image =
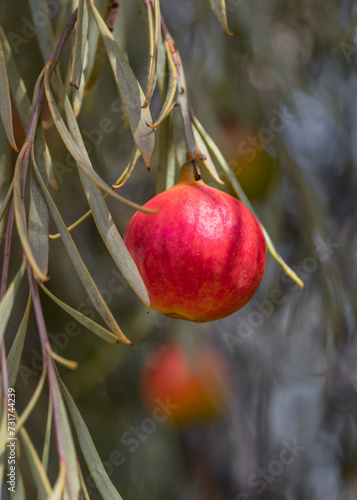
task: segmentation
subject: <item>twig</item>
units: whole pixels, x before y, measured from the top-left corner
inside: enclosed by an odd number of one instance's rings
[[[119,2],[115,0],[112,0],[109,5],[108,7],[109,13],[107,17],[106,24],[108,28],[111,32],[113,31],[115,22],[119,7]]]
[[[201,178],[198,170],[196,160],[206,160],[206,156],[199,151],[197,147],[193,132],[190,109],[188,104],[187,93],[187,89],[182,64],[179,52],[163,18],[161,14],[161,30],[164,41],[168,46],[177,71],[178,85],[178,101],[184,130],[187,152],[187,160],[192,162],[193,164],[195,180],[200,180]]]
[[[43,362],[44,366],[47,368],[49,388],[53,405],[53,413],[55,424],[55,431],[58,455],[60,464],[63,464],[67,472],[66,476],[69,493],[71,499],[76,499],[71,481],[67,469],[67,465],[63,443],[61,428],[60,413],[59,403],[57,398],[56,381],[56,374],[54,362],[49,353],[48,349],[50,345],[44,318],[37,285],[34,278],[30,264],[27,268],[28,277],[34,310],[40,338],[41,347]]]

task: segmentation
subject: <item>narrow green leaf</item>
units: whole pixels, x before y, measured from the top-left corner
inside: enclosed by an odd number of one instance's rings
[[[48,233],[49,231],[49,212],[47,204],[37,180],[36,176],[31,171],[30,202],[29,210],[28,231],[29,240],[33,253],[34,257],[43,275],[47,275],[48,269],[49,245]],[[39,123],[36,133],[34,147],[34,153],[41,176],[46,177],[46,156],[45,140],[43,130],[41,124]]]
[[[52,425],[53,409],[53,405],[51,397],[49,397],[48,406],[47,420],[46,425],[45,436],[42,455],[42,463],[45,471],[47,471],[49,456],[50,445],[51,437]]]
[[[146,213],[154,213],[150,210],[147,210],[139,205],[124,198],[115,193],[112,188],[107,185],[100,176],[96,173],[91,164],[87,160],[88,156],[84,145],[79,147],[75,142],[67,128],[56,105],[50,88],[49,79],[49,72],[46,70],[45,77],[45,89],[49,107],[57,129],[61,137],[67,148],[77,163],[96,184],[114,198],[115,198],[131,207]]]
[[[40,25],[37,29],[37,37],[39,44],[40,49],[44,62],[48,61],[51,55],[54,48],[54,39],[50,15],[47,2],[40,2],[37,0],[28,0],[34,22],[35,26],[39,25],[38,24],[37,17],[39,14],[41,17]]]
[[[169,76],[168,82],[165,99],[160,112],[159,116],[154,124],[150,125],[150,127],[155,128],[165,119],[168,114],[172,109],[177,87],[177,73],[176,66],[173,60],[168,44],[165,43],[165,47],[167,55],[168,62]]]
[[[76,361],[70,360],[61,356],[53,351],[49,345],[48,346],[47,344],[46,349],[49,354],[53,359],[55,361],[70,369],[74,370],[78,368],[78,364]]]
[[[75,494],[75,498],[78,498],[80,487],[80,482],[79,478],[76,453],[72,434],[66,409],[64,403],[60,387],[59,386],[57,378],[54,378],[54,382],[60,418],[61,439],[65,455],[65,461],[67,484],[68,488],[68,479]]]
[[[86,267],[62,218],[41,176],[35,161],[33,157],[33,166],[39,182],[52,216],[62,237],[63,242],[71,259],[75,269],[94,306],[115,335],[124,342],[130,344],[130,342],[125,336],[120,329],[111,312],[105,302]]]
[[[148,16],[149,25],[150,41],[150,53],[148,74],[147,85],[146,97],[144,103],[141,107],[145,108],[147,107],[151,99],[154,92],[156,86],[157,74],[158,54],[158,50],[160,34],[161,23],[160,6],[159,0],[154,0],[154,6],[155,22],[153,27],[152,18],[152,8],[149,2],[147,2]]]
[[[96,485],[104,500],[123,500],[114,486],[106,472],[99,455],[96,449],[88,429],[74,401],[65,385],[61,382],[63,394],[71,415],[76,431],[81,449],[86,463]]]
[[[85,92],[84,90],[85,95],[89,94],[92,89],[97,81],[98,78],[101,73],[107,58],[106,49],[101,35],[98,39],[97,44],[95,55],[92,68],[85,87]]]
[[[17,420],[16,429],[17,434],[21,429],[34,408],[41,394],[46,378],[47,372],[46,365],[44,365],[39,382],[28,403],[26,407],[23,411]]]
[[[78,5],[78,14],[77,18],[73,60],[71,73],[70,80],[70,85],[74,86],[77,90],[80,88],[81,80],[83,72],[84,64],[85,52],[87,40],[88,28],[88,8],[86,0],[79,0]]]
[[[61,500],[65,488],[66,472],[64,467],[60,467],[60,471],[57,479],[52,493],[48,500]]]
[[[112,187],[115,189],[122,187],[129,179],[137,161],[140,156],[140,152],[135,145],[129,163],[122,174],[121,174],[116,182]],[[90,209],[73,223],[69,227],[68,225],[68,230],[71,231],[77,227],[85,220],[92,215],[92,211]],[[49,239],[57,239],[61,237],[60,232],[55,234],[49,234]],[[107,192],[103,198],[106,199],[110,196]]]
[[[3,48],[9,83],[11,90],[11,94],[13,98],[22,123],[25,129],[27,129],[31,119],[31,105],[24,82],[20,75],[13,57],[10,44],[1,26],[0,27],[0,40]]]
[[[14,305],[17,292],[22,278],[25,270],[26,264],[25,259],[7,290],[0,303],[0,342],[2,341],[4,333]]]
[[[15,387],[16,382],[19,369],[25,340],[27,331],[27,327],[32,303],[31,294],[29,294],[26,309],[15,337],[8,355],[7,360],[9,383],[9,387]]]
[[[136,146],[135,146],[132,153],[129,163],[122,174],[118,179],[116,183],[111,186],[116,189],[117,189],[123,186],[129,179],[138,160],[140,156],[140,152]]]
[[[82,491],[84,498],[84,500],[90,500],[90,499],[85,482],[83,476],[81,469],[80,471],[80,480]]]
[[[135,143],[136,143],[143,157],[145,164],[149,166],[154,147],[155,141],[154,131],[146,125],[152,123],[151,115],[148,108],[141,108],[145,101],[145,97],[140,85],[136,79],[134,74],[123,54],[96,8],[93,1],[94,0],[90,0],[90,5],[105,45],[115,78],[126,112]]]
[[[123,276],[137,295],[148,308],[150,307],[150,302],[147,290],[138,269],[121,237],[109,211],[102,194],[99,188],[83,170],[79,169],[80,178],[95,222],[98,230],[103,240],[115,263],[120,270]],[[62,87],[62,98],[64,103],[67,120],[74,140],[77,146],[85,152],[85,159],[90,165],[90,160],[86,152],[77,121],[74,116],[68,97]]]
[[[12,199],[14,184],[14,180],[13,178],[9,187],[3,202],[0,209],[0,222],[1,222],[3,218],[10,203],[11,197]]]
[[[147,307],[149,309],[150,304],[147,290],[139,272],[118,231],[114,223],[100,190],[88,176],[81,170],[79,170],[80,178],[98,230],[114,261],[134,291]],[[82,148],[86,155],[85,159],[90,165],[90,161],[85,149],[83,141],[67,95],[61,94],[64,102],[67,119],[74,139],[79,148]],[[134,154],[133,166],[138,155]]]
[[[72,101],[73,105],[73,111],[76,118],[80,113],[82,106],[85,94],[85,75],[83,72],[80,85],[78,90],[74,90],[73,95]]]
[[[227,34],[232,35],[234,34],[229,30],[227,21],[226,8],[226,1],[224,0],[210,0],[211,7],[213,12],[221,26]]]
[[[53,294],[43,285],[41,285],[42,290],[58,305],[78,322],[91,331],[107,342],[113,344],[118,342],[118,338],[106,329],[81,313],[60,300]]]
[[[0,124],[0,200],[2,200],[1,204],[0,213],[0,241],[2,240],[6,231],[6,222],[1,220],[10,200],[8,196],[9,190],[9,185],[11,188],[11,181],[13,177],[12,156],[12,151],[9,143],[6,136],[5,131]]]
[[[196,143],[198,148],[200,152],[206,156],[206,160],[202,160],[205,166],[211,175],[215,180],[217,182],[222,185],[225,184],[220,178],[217,171],[214,163],[207,148],[205,143],[197,129],[195,125],[193,123],[193,131]]]
[[[47,177],[48,182],[50,186],[56,190],[58,190],[58,186],[55,174],[54,167],[50,152],[46,143],[45,144],[45,161]]]
[[[29,241],[27,227],[26,217],[24,211],[20,177],[21,173],[22,163],[24,161],[28,162],[28,156],[26,159],[27,151],[31,146],[25,143],[20,152],[15,166],[14,179],[14,207],[17,230],[22,244],[23,249],[30,263],[36,278],[42,281],[46,281],[47,279],[46,275],[42,273],[40,268],[35,258]]]
[[[193,117],[194,124],[208,146],[218,161],[228,178],[239,199],[244,203],[255,216],[259,222],[265,237],[268,249],[275,260],[282,268],[287,275],[292,279],[302,288],[304,285],[301,279],[297,275],[284,261],[277,251],[269,235],[265,228],[260,221],[249,200],[242,189],[233,172],[215,143],[211,137],[210,137],[196,117]]]
[[[4,51],[0,40],[0,116],[5,129],[6,134],[9,142],[12,148],[16,151],[18,151],[15,140],[14,135],[12,117],[11,99],[10,94],[10,90],[6,66]]]
[[[31,441],[26,430],[23,427],[20,431],[21,442],[26,453],[30,469],[31,469],[33,479],[35,483],[41,500],[47,500],[49,495],[52,493],[52,489],[43,466]]]

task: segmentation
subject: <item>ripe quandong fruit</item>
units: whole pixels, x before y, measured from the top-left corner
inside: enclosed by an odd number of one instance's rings
[[[130,221],[124,236],[124,240],[131,255],[137,266],[147,288],[152,308],[169,316],[199,322],[210,321],[225,317],[235,312],[246,304],[254,294],[263,278],[266,262],[266,242],[259,223],[250,211],[234,197],[207,185],[201,180],[195,182],[192,163],[186,163],[182,168],[176,185],[151,199],[144,206],[149,209],[160,209],[154,214],[146,214],[137,211]]]

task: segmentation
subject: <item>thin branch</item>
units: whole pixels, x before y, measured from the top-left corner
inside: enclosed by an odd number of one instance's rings
[[[109,13],[107,17],[106,24],[108,28],[111,32],[114,30],[114,26],[119,7],[119,2],[115,0],[112,0],[109,5],[108,7]]]
[[[199,174],[196,162],[198,160],[206,160],[206,156],[204,155],[198,150],[194,136],[189,105],[188,106],[187,89],[182,64],[179,52],[163,18],[161,14],[161,30],[164,42],[168,47],[177,70],[178,86],[178,101],[184,130],[187,152],[187,160],[192,161],[194,169],[195,180],[200,180],[201,178],[200,174]]]
[[[44,367],[47,368],[48,376],[48,383],[53,405],[53,413],[55,424],[55,431],[58,455],[60,464],[63,464],[67,469],[67,465],[63,443],[61,428],[61,421],[59,403],[57,398],[56,381],[56,373],[53,358],[49,355],[50,345],[42,309],[38,288],[34,278],[31,266],[27,266],[28,277],[35,315],[38,327],[41,344],[41,348]],[[72,485],[68,471],[66,475],[70,498],[75,498]]]

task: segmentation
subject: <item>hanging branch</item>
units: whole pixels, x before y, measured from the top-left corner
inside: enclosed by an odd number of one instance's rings
[[[178,84],[178,102],[182,120],[187,151],[187,160],[192,161],[194,170],[195,181],[202,179],[197,166],[197,160],[206,160],[206,158],[197,147],[192,126],[190,109],[188,103],[186,82],[179,52],[163,18],[161,14],[161,30],[164,43],[168,46],[176,68]]]

